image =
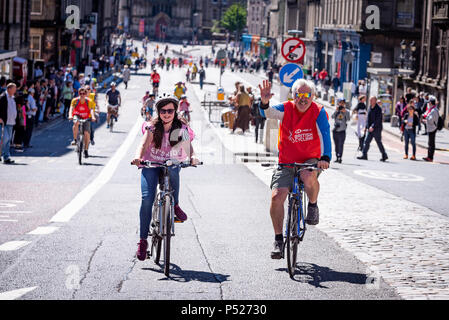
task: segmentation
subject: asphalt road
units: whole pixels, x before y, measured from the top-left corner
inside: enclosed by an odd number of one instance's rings
[[[91,148],[91,157],[86,165],[78,166],[71,142],[70,123],[59,121],[35,137],[33,150],[14,157],[19,163],[15,166],[0,166],[0,197],[6,214],[15,222],[0,222],[0,245],[13,241],[27,242],[20,249],[0,252],[0,294],[26,288],[21,294],[6,296],[21,299],[181,299],[189,300],[234,299],[400,299],[395,289],[381,280],[374,289],[370,284],[370,271],[355,255],[340,246],[325,233],[313,227],[309,228],[306,240],[301,244],[299,270],[293,281],[286,272],[286,260],[270,260],[273,238],[269,209],[270,189],[243,164],[211,162],[216,153],[221,152],[224,158],[233,156],[210,129],[199,104],[200,99],[192,88],[197,84],[189,84],[187,94],[194,110],[192,114],[195,132],[201,132],[194,145],[206,165],[196,168],[189,168],[182,171],[180,203],[189,216],[189,221],[176,225],[176,234],[172,246],[171,276],[168,280],[164,275],[162,267],[149,260],[140,263],[135,257],[138,239],[140,195],[140,172],[129,164],[142,137],[138,120],[141,99],[149,83],[148,76],[132,75],[127,91],[123,85],[119,86],[125,102],[114,133],[107,132],[104,122],[96,131],[96,145]],[[348,133],[348,144],[343,164],[332,167],[363,182],[401,196],[403,189],[421,191],[430,196],[431,179],[443,179],[436,165],[427,166],[423,163],[401,163],[401,153],[393,152],[394,146],[388,144],[391,163],[384,164],[375,159],[375,145],[369,162],[360,163],[352,157],[355,150],[351,151],[352,139]],[[357,168],[372,170],[403,170],[424,176],[425,180],[414,184],[391,182],[387,183],[357,175],[353,171]],[[176,81],[184,79],[185,72],[161,70],[162,90],[171,91]],[[222,79],[224,86],[232,88],[236,76],[226,72]],[[50,234],[27,234],[39,227],[52,227]],[[214,75],[214,68],[207,71],[209,81],[219,82]],[[259,78],[241,75],[255,86]]]

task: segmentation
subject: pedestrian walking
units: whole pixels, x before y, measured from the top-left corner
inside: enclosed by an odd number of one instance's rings
[[[334,92],[334,96],[339,90],[340,84],[340,79],[338,77],[338,73],[335,73],[334,78],[332,80],[332,84]]]
[[[377,101],[377,97],[374,96],[370,98],[370,108],[368,112],[366,130],[369,130],[365,140],[363,149],[362,156],[357,157],[357,159],[364,160],[368,160],[367,156],[371,141],[374,138],[382,155],[381,161],[385,162],[388,158],[387,154],[381,140],[382,132],[382,110]]]
[[[274,75],[273,68],[270,68],[269,72],[268,70],[268,79],[271,84],[273,83],[273,77]]]
[[[407,110],[404,115],[404,132],[405,148],[405,152],[404,159],[408,159],[409,142],[411,142],[413,154],[410,158],[410,160],[416,160],[416,128],[419,124],[419,118],[418,114],[415,110],[413,100],[411,100],[407,107]]]
[[[336,159],[335,162],[342,163],[342,159],[344,144],[346,137],[346,130],[348,121],[350,121],[350,113],[346,109],[346,100],[343,98],[338,98],[338,106],[336,111],[332,115],[332,119],[334,119],[333,138],[335,146]]]
[[[439,113],[435,98],[431,96],[428,108],[426,112],[423,117],[423,121],[426,125],[427,132],[428,136],[428,156],[422,159],[428,162],[433,162],[434,155],[435,149],[435,145],[436,133],[438,129],[438,125]]]
[[[17,90],[15,97],[17,112],[16,122],[13,128],[13,138],[12,142],[16,152],[23,152],[23,143],[25,135],[26,117],[26,105],[25,96],[22,90]]]
[[[128,65],[126,65],[124,66],[123,77],[123,81],[125,84],[125,89],[127,89],[129,80],[130,80],[130,73],[131,73],[129,68]]]
[[[64,103],[64,118],[67,119],[72,99],[73,99],[74,95],[74,90],[72,86],[72,82],[71,81],[67,81],[64,86],[64,87],[62,91],[62,95]]]
[[[24,147],[27,148],[32,148],[32,145],[30,144],[32,135],[37,108],[36,102],[34,98],[35,89],[32,88],[28,90],[27,103],[26,109],[27,108],[26,114],[27,118],[26,121],[26,125],[24,141]]]
[[[17,88],[16,84],[11,82],[7,86],[6,92],[3,93],[0,97],[0,137],[3,137],[1,149],[1,155],[3,159],[4,164],[13,164],[15,161],[10,159],[10,146],[12,138],[13,128],[16,123],[17,117],[18,116],[16,103],[14,98]]]
[[[356,107],[353,111],[354,114],[357,114],[357,136],[359,139],[359,149],[361,152],[363,148],[364,134],[362,131],[366,126],[367,109],[366,102],[366,96],[362,94],[359,98],[359,102]]]
[[[261,145],[263,142],[263,131],[266,119],[261,113],[260,110],[261,101],[261,97],[258,97],[254,102],[252,106],[251,113],[254,118],[255,126],[255,141],[257,144],[260,140]]]
[[[201,66],[199,72],[198,71],[199,77],[200,88],[201,90],[203,89],[204,81],[206,76],[205,71],[203,67],[204,66]]]
[[[250,105],[250,96],[246,93],[244,85],[240,85],[239,90],[236,96],[237,107],[238,109],[237,113],[237,117],[232,130],[233,134],[237,128],[241,128],[243,134],[249,129]]]

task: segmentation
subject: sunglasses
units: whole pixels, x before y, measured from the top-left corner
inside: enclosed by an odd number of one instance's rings
[[[309,98],[311,97],[311,93],[310,92],[306,93],[300,93],[296,92],[295,94],[295,98],[303,98],[301,97]]]
[[[87,95],[87,92],[79,92],[79,95]]]
[[[164,114],[168,113],[169,114],[173,114],[175,111],[175,109],[161,109],[160,112],[160,114]]]

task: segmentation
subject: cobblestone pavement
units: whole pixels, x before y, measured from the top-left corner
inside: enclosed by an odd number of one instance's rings
[[[449,299],[449,219],[427,208],[363,183],[336,170],[330,169],[320,176],[321,190],[319,201],[320,213],[320,223],[316,227],[334,239],[340,246],[353,254],[370,269],[375,289],[376,281],[380,276],[389,284],[395,288],[400,296],[405,299]],[[247,149],[249,144],[259,151],[260,147],[254,143],[252,135],[240,136],[231,140],[227,129],[213,126],[224,144],[235,154],[243,154]],[[260,163],[249,163],[244,164],[269,187],[273,169],[262,168]],[[195,88],[196,95],[201,92]]]
[[[320,223],[316,227],[331,237],[343,248],[352,253],[371,270],[373,279],[381,277],[389,284],[396,288],[401,297],[405,299],[449,299],[449,233],[449,219],[424,207],[389,194],[376,188],[369,186],[343,174],[331,169],[320,176],[320,183],[324,192],[320,193],[319,203],[320,211]],[[251,170],[269,186],[272,172],[261,167],[260,164],[248,163],[247,167]]]

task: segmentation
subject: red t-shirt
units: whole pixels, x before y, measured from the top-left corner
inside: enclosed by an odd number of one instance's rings
[[[82,119],[88,119],[90,114],[90,110],[88,105],[88,101],[86,99],[84,103],[81,103],[79,99],[73,111],[73,115],[79,116]]]
[[[313,103],[304,113],[299,112],[293,103],[291,101],[284,103],[284,116],[280,126],[279,147],[279,163],[303,163],[308,160],[314,158],[320,159],[322,153],[321,146],[321,138],[320,138],[317,126],[317,119],[322,108]]]
[[[154,74],[151,74],[151,78],[152,82],[158,83],[159,81],[160,83],[160,75],[156,73],[152,73]]]

